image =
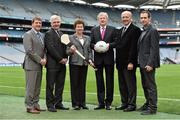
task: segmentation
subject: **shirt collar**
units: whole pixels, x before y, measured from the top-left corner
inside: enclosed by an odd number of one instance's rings
[[[104,29],[102,28],[106,29],[107,26],[100,26],[100,29]]]
[[[150,23],[149,25],[145,27],[143,25],[143,31],[145,31],[151,28],[152,25]]]
[[[33,27],[32,30],[36,33],[34,34],[40,33],[40,31],[36,31]]]
[[[126,27],[127,30],[129,26],[130,26],[131,22],[127,25],[123,27]]]
[[[77,40],[78,38],[75,32],[73,35]],[[83,33],[81,40],[82,39],[86,38],[85,37]]]

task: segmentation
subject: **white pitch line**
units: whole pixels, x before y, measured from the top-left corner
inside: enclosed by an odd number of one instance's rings
[[[180,102],[180,99],[168,98],[162,98],[158,97],[158,100],[165,101],[169,101]],[[20,87],[8,86],[4,86],[0,85],[0,88],[6,88],[19,89],[24,89],[25,91],[25,87]],[[88,92],[86,92],[86,94],[93,95],[98,95],[96,93]],[[137,98],[144,99],[144,96],[137,96]],[[114,96],[118,97],[120,95],[115,94]],[[64,92],[68,93],[71,91],[65,91]],[[45,91],[45,89],[40,89],[43,91]]]

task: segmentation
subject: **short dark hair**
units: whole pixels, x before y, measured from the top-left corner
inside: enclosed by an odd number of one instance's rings
[[[85,25],[85,24],[83,20],[81,19],[77,19],[74,23],[74,28],[76,28],[76,25],[79,24],[83,24],[83,28]]]
[[[32,23],[34,23],[35,20],[41,21],[42,23],[42,21],[41,17],[37,16],[33,18],[31,22]]]
[[[148,18],[151,18],[151,13],[147,10],[143,10],[143,12],[142,10],[140,14],[142,14],[146,13],[148,16]]]

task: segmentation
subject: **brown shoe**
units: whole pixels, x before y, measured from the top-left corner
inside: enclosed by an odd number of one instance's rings
[[[29,113],[36,114],[40,114],[40,111],[37,110],[33,108],[31,109],[27,108],[27,112]]]
[[[46,111],[46,109],[36,108],[34,108],[38,111]]]

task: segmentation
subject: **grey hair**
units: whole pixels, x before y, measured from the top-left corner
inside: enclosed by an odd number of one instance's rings
[[[99,17],[103,15],[106,16],[107,20],[109,18],[107,13],[105,12],[101,12],[97,15],[97,19],[99,19]]]
[[[121,17],[123,14],[128,14],[132,19],[132,12],[130,11],[124,11],[121,13]]]
[[[50,17],[50,21],[51,23],[56,19],[60,21],[61,21],[61,17],[57,15],[53,15]]]

